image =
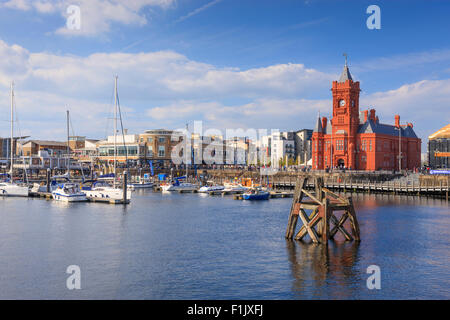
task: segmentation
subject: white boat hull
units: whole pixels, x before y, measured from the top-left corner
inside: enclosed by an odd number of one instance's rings
[[[182,183],[179,185],[164,185],[160,188],[162,188],[162,191],[193,191],[198,189],[198,187],[199,186],[188,183]]]
[[[68,202],[79,202],[88,201],[88,200],[85,193],[80,191],[78,187],[78,185],[72,183],[69,183],[65,184],[61,187],[59,187],[53,191],[52,190],[52,195],[53,199],[57,201]]]
[[[138,189],[151,188],[153,187],[153,183],[141,183],[143,184],[138,183],[134,184],[133,183],[128,185],[128,188],[133,189],[131,190]]]
[[[0,183],[0,196],[9,196],[24,197],[28,197],[29,193],[29,191],[28,187],[24,186],[22,186],[10,183]]]
[[[198,189],[199,194],[200,193],[205,193],[213,191],[224,191],[225,187],[221,186],[205,186]]]
[[[70,195],[60,194],[56,192],[53,192],[52,195],[54,200],[58,201],[67,202],[81,202],[88,201],[88,200],[85,194],[72,194]]]
[[[84,192],[88,198],[106,199],[117,200],[122,200],[124,195],[123,190],[124,189],[108,188],[100,187],[102,188],[95,188],[92,190],[84,190]],[[130,190],[127,190],[127,200],[131,200],[132,194]]]

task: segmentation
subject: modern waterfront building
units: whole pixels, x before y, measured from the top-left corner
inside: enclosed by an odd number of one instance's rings
[[[67,142],[56,141],[42,140],[29,140],[22,143],[21,147],[23,156],[37,156],[40,151],[45,151],[51,156],[61,156],[67,154]]]
[[[401,126],[399,114],[395,116],[394,125],[381,123],[375,113],[375,109],[366,110],[360,114],[359,109],[360,82],[353,80],[346,62],[339,80],[332,83],[332,98],[333,108],[332,118],[329,122],[326,117],[318,118],[312,137],[312,161],[313,169],[325,169],[331,167],[338,167],[362,170],[397,170],[412,169],[420,167],[421,155],[421,141],[416,135],[410,122]]]
[[[448,125],[442,128],[428,137],[428,165],[432,168],[450,168],[450,123]]]
[[[311,129],[301,129],[303,130],[296,131],[294,137],[295,143],[297,164],[305,164],[310,160],[312,155],[311,152],[311,142],[313,130]]]

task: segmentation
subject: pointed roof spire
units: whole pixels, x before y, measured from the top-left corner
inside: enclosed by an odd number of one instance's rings
[[[323,131],[320,115],[320,110],[319,112],[319,116],[318,114],[317,122],[315,128],[313,132],[315,132],[322,133]]]
[[[340,77],[339,82],[345,82],[347,80],[353,80],[348,67],[348,55],[345,53],[342,55],[345,56],[345,63],[343,71]]]

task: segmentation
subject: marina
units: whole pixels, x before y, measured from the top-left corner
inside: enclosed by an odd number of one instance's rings
[[[329,312],[332,317],[355,308],[326,307],[327,301],[309,303],[295,300],[358,300],[450,300],[450,49],[448,41],[450,2],[404,1],[379,1],[375,4],[350,1],[97,0],[87,1],[43,0],[7,0],[0,2],[0,164],[0,300],[104,300],[117,305],[116,300],[150,300],[144,304],[129,301],[127,307],[140,305],[148,315],[159,314],[175,319],[278,319],[291,312],[296,316],[308,309],[319,315]]]
[[[237,291],[241,299],[314,299],[318,298],[339,299],[448,299],[448,284],[444,280],[449,272],[448,241],[450,226],[448,203],[441,199],[413,196],[359,193],[342,195],[352,195],[360,226],[361,242],[347,242],[340,233],[326,247],[305,241],[285,240],[285,234],[292,198],[263,201],[233,201],[232,197],[211,197],[206,195],[154,192],[150,190],[138,190],[133,193],[133,202],[127,206],[111,206],[98,203],[63,203],[35,198],[0,198],[0,241],[2,245],[0,252],[0,273],[9,277],[0,277],[0,298],[49,299],[234,299]],[[65,284],[67,265],[79,264],[83,275],[82,290],[67,291]],[[372,264],[379,265],[382,271],[382,290],[368,290],[366,286],[366,267]]]

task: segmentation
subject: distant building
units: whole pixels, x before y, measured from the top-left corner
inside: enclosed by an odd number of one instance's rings
[[[0,159],[5,159],[10,158],[11,152],[10,143],[11,139],[9,138],[0,138]],[[21,140],[29,138],[29,136],[26,136],[22,137],[14,137],[13,140],[13,151],[14,155],[20,155],[21,151]]]
[[[177,145],[182,139],[181,133],[173,130],[161,129],[155,129],[151,130],[148,130],[143,133],[139,134],[139,143],[143,148],[138,157],[143,161],[151,160],[162,165],[171,165],[171,155],[173,147]]]
[[[312,155],[311,152],[311,142],[313,131],[312,129],[301,129],[303,130],[296,131],[294,137],[295,143],[297,164],[306,164],[308,160],[310,160]]]
[[[49,156],[54,156],[58,157],[67,154],[67,142],[54,141],[44,140],[29,140],[24,142],[23,142],[21,147],[23,156],[37,156],[39,153],[39,151],[46,151]]]
[[[421,141],[416,135],[410,122],[405,125],[400,125],[400,116],[396,114],[394,125],[382,124],[375,113],[375,109],[366,110],[360,114],[359,109],[359,101],[360,83],[353,80],[346,63],[339,80],[332,83],[333,109],[332,120],[328,121],[326,117],[318,118],[312,137],[312,161],[313,169],[325,169],[329,167],[338,167],[362,170],[387,170],[412,169],[420,167],[421,155]]]
[[[98,151],[98,160],[106,162],[113,162],[115,157],[116,161],[125,163],[127,159],[128,160],[138,160],[145,156],[145,143],[139,143],[139,135],[133,134],[128,134],[123,136],[118,134],[115,139],[114,136],[108,136],[107,140],[102,140],[97,143]]]
[[[450,124],[439,130],[428,137],[428,163],[431,168],[449,168],[450,162]]]

